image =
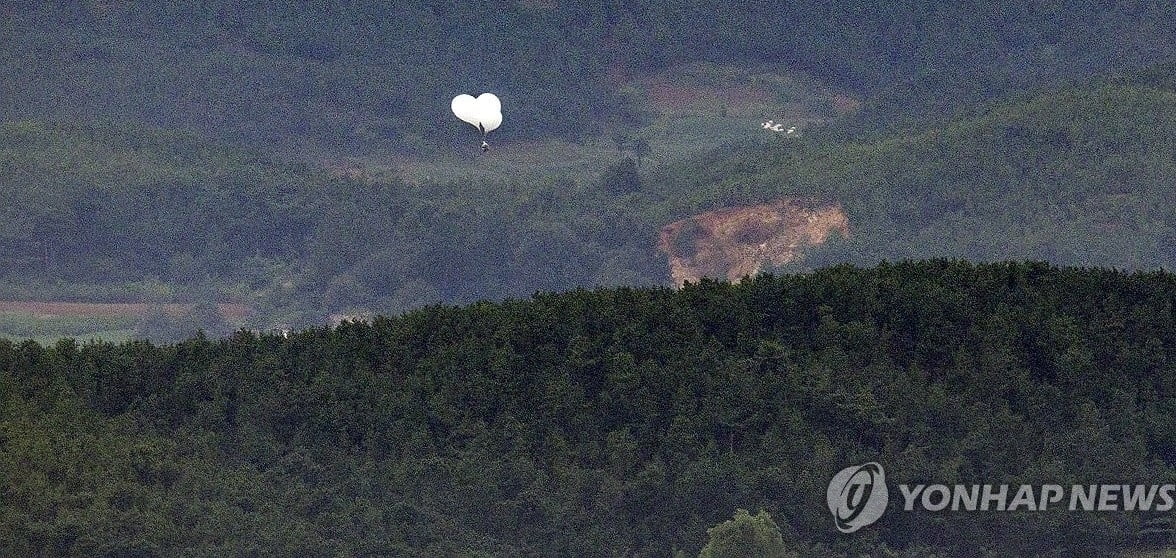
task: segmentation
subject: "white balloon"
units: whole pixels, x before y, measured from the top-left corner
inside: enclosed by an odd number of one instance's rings
[[[459,119],[476,127],[479,125],[479,106],[475,98],[466,94],[462,94],[455,97],[451,103],[451,108],[453,112]]]
[[[486,133],[493,131],[501,125],[503,118],[501,111],[501,101],[497,96],[491,93],[484,93],[475,98],[466,94],[459,95],[452,100],[451,109],[459,119],[472,125]]]

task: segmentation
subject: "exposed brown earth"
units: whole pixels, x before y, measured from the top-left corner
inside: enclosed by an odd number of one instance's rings
[[[718,87],[720,86],[686,86],[652,78],[646,86],[653,105],[661,112],[674,112],[700,105],[715,107],[725,106],[733,110],[741,109],[748,105],[770,102],[772,95],[767,89],[748,85]]]
[[[734,282],[757,273],[769,266],[780,266],[802,259],[804,249],[825,243],[833,232],[848,237],[848,220],[840,204],[824,202],[809,198],[784,198],[767,204],[726,208],[697,215],[667,225],[660,230],[658,249],[668,256],[671,280],[679,287],[686,282],[696,282],[703,277],[722,278]]]

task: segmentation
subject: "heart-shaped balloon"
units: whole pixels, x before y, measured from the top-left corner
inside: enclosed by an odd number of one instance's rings
[[[451,103],[451,108],[454,114],[461,120],[477,127],[479,123],[477,101],[473,96],[466,94],[462,94],[455,97]]]
[[[476,98],[466,94],[459,95],[452,100],[451,105],[452,111],[459,119],[472,125],[485,133],[495,130],[502,124],[501,103],[498,97],[491,93],[483,93]]]

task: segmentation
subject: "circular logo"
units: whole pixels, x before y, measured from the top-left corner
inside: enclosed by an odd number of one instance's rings
[[[871,462],[862,465],[847,467],[836,474],[831,480],[827,490],[827,504],[834,517],[837,529],[844,533],[851,533],[875,522],[882,516],[886,509],[888,501],[888,491],[885,481],[884,469],[879,463]]]

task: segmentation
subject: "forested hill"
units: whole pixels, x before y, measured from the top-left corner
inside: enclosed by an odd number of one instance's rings
[[[639,182],[632,164],[613,169],[603,181],[556,176],[409,184],[388,173],[351,176],[336,170],[286,163],[187,134],[129,126],[21,121],[0,126],[0,252],[0,282],[10,298],[96,296],[109,301],[232,299],[258,308],[263,320],[320,323],[329,313],[361,309],[397,312],[429,303],[525,296],[538,290],[561,290],[577,286],[660,281],[663,264],[652,256],[654,225],[633,200]]]
[[[249,275],[247,264],[298,253],[313,225],[308,214],[315,198],[330,198],[341,181],[296,165],[280,165],[244,150],[227,148],[189,134],[132,126],[25,121],[0,124],[0,242],[0,276],[16,284],[45,282],[104,283],[139,281],[152,277],[167,283],[186,284],[216,277],[227,283]]]
[[[1134,274],[1021,263],[977,265],[930,260],[860,269],[842,266],[805,275],[763,276],[735,285],[705,282],[685,288],[579,291],[461,307],[431,307],[395,317],[278,337],[242,333],[223,341],[198,338],[168,346],[59,343],[51,348],[0,340],[0,538],[12,555],[96,556],[398,555],[407,556],[656,556],[697,554],[710,527],[740,508],[768,510],[781,526],[787,545],[805,556],[1098,556],[1170,541],[1170,515],[1048,512],[931,514],[894,512],[854,535],[837,534],[825,505],[828,479],[844,466],[878,460],[892,483],[1169,483],[1176,479],[1176,275],[1159,272]]]
[[[906,104],[943,106],[957,99],[984,98],[1022,86],[1138,65],[1173,54],[1176,10],[1169,2],[1025,2],[1020,0],[950,3],[928,0],[895,3],[803,1],[798,2],[640,1],[587,3],[559,1],[278,3],[225,1],[170,3],[64,0],[53,2],[7,2],[0,12],[0,119],[47,118],[132,120],[270,147],[318,147],[347,152],[410,147],[449,140],[447,101],[456,92],[497,91],[511,109],[501,137],[582,136],[616,124],[629,125],[629,99],[620,92],[628,77],[690,61],[781,63],[810,72],[823,81],[862,92],[901,91]]]
[[[749,148],[663,173],[648,180],[667,199],[680,192],[679,202],[695,211],[768,200],[787,195],[815,196],[844,204],[852,233],[847,241],[812,254],[809,264],[849,261],[869,265],[882,259],[957,257],[986,260],[1039,259],[1069,265],[1108,265],[1130,268],[1176,268],[1176,240],[1176,145],[1169,130],[1176,129],[1176,90],[1171,89],[1171,64],[1130,78],[1028,94],[978,107],[947,122],[879,137],[857,138],[812,138]]]

